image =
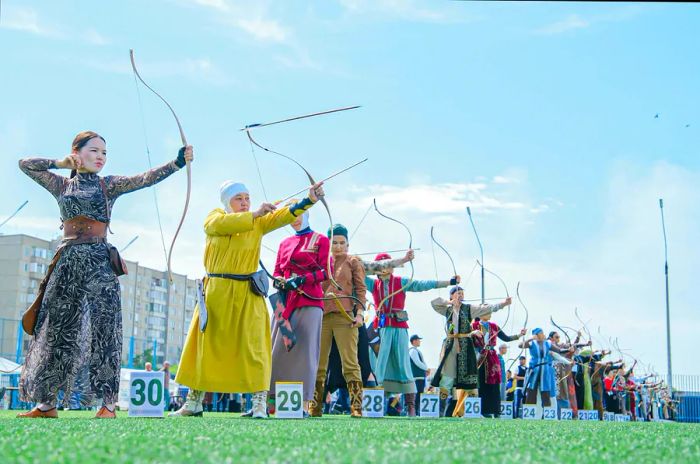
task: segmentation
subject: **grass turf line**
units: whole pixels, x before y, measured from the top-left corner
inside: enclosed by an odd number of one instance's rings
[[[207,413],[204,418],[150,419],[127,418],[123,412],[117,420],[92,420],[92,412],[59,412],[61,419],[15,420],[16,411],[0,411],[0,463],[7,463],[145,462],[232,463],[260,462],[329,463],[361,462],[405,464],[415,462],[443,463],[452,462],[582,463],[589,462],[700,462],[700,425],[665,423],[616,423],[582,422],[383,418],[358,420],[343,416],[326,416],[320,419],[292,420],[254,420],[223,413]]]

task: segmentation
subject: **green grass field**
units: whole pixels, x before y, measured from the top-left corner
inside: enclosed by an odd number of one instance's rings
[[[92,413],[81,412],[61,413],[61,419],[15,420],[13,411],[0,411],[0,463],[159,462],[215,463],[268,462],[320,463],[353,462],[389,463],[498,462],[584,463],[589,462],[700,462],[700,426],[687,424],[566,422],[388,418],[380,419],[351,419],[346,416],[329,416],[319,419],[293,420],[256,420],[240,418],[236,415],[211,413],[202,418],[158,419],[130,419],[124,415],[115,420],[92,420]]]

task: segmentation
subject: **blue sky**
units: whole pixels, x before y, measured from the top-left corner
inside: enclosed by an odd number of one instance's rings
[[[147,168],[146,137],[154,165],[172,159],[180,143],[175,124],[162,103],[141,87],[142,107],[138,102],[127,50],[134,47],[140,72],[175,108],[196,151],[191,209],[174,256],[174,271],[200,276],[203,245],[202,219],[218,202],[218,185],[230,178],[248,183],[256,203],[264,199],[249,146],[240,126],[348,105],[363,105],[362,109],[261,129],[255,135],[260,143],[295,157],[319,178],[366,156],[370,161],[326,186],[333,218],[353,229],[375,196],[383,211],[407,222],[421,251],[416,260],[416,278],[435,277],[428,233],[432,225],[466,277],[479,253],[464,210],[471,205],[486,251],[486,266],[502,276],[514,294],[517,281],[530,314],[530,327],[547,325],[550,313],[564,325],[577,325],[572,308],[580,307],[594,333],[619,337],[619,345],[665,372],[662,247],[657,198],[665,197],[670,238],[674,371],[700,374],[691,356],[700,319],[694,305],[699,228],[700,56],[697,38],[700,12],[696,5],[492,3],[391,0],[349,0],[306,2],[187,0],[100,3],[3,0],[0,27],[0,51],[4,61],[0,77],[0,140],[3,149],[2,218],[27,198],[31,203],[1,231],[50,237],[57,233],[57,208],[51,197],[18,172],[16,159],[35,154],[53,158],[67,154],[74,134],[88,128],[106,136],[110,158],[105,173],[137,173]],[[152,190],[121,198],[114,209],[114,242],[119,246],[140,235],[125,255],[146,265],[164,268]],[[404,230],[371,212],[351,244],[356,252],[406,247],[408,240]],[[286,160],[256,152],[270,200],[286,196],[305,184],[304,173]],[[441,292],[410,296],[413,330],[425,336],[425,352],[436,365],[442,324],[427,303]],[[167,243],[175,230],[184,199],[184,174],[163,182],[157,192]],[[515,331],[525,317],[518,304],[506,329]],[[329,220],[319,209],[311,218],[318,231],[325,230]],[[437,251],[439,275],[452,273],[448,260]],[[500,284],[487,276],[487,294],[502,296]],[[470,295],[479,296],[477,272],[467,285]],[[265,241],[272,248],[287,232],[278,232]]]

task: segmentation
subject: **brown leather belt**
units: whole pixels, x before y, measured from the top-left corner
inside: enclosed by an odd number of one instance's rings
[[[64,235],[63,240],[68,243],[76,241],[81,241],[81,243],[90,243],[94,239],[105,239],[108,225],[107,224],[84,216],[78,216],[67,220],[63,223]],[[82,242],[87,239],[90,239],[88,241]],[[95,242],[99,242],[99,240],[95,240]],[[78,243],[70,243],[74,244]]]

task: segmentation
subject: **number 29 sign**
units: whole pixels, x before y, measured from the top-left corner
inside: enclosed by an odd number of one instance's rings
[[[165,395],[164,386],[164,372],[132,371],[130,377],[130,390],[128,414],[129,417],[153,417],[164,418],[164,401]]]
[[[279,419],[299,419],[303,418],[303,382],[276,382],[275,386],[276,392],[276,406],[275,417]]]

